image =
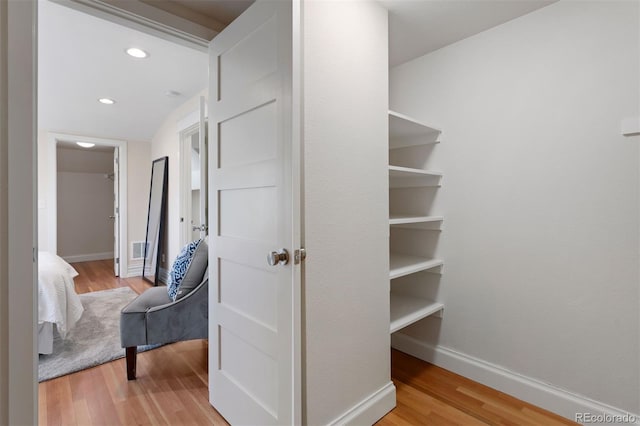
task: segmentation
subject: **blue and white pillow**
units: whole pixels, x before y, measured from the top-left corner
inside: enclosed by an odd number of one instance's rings
[[[198,239],[184,246],[183,248],[176,258],[169,273],[167,288],[168,294],[171,300],[175,301],[177,296],[179,287],[188,271],[196,251],[202,240]]]

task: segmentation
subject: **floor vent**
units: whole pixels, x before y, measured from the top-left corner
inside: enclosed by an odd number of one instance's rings
[[[132,259],[143,259],[145,254],[145,242],[143,241],[135,241],[133,242],[132,243]],[[147,246],[148,248],[148,243]]]

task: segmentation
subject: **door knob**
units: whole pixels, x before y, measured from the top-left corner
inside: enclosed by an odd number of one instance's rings
[[[282,265],[286,265],[289,260],[289,254],[287,250],[283,248],[279,251],[273,251],[268,254],[267,259],[269,266],[275,266],[279,264]]]

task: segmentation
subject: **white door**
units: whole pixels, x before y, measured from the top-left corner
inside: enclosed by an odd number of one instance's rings
[[[299,150],[299,138],[292,137],[292,75],[291,70],[292,16],[291,1],[258,1],[214,39],[210,45],[209,149],[210,251],[209,385],[211,404],[233,425],[283,425],[300,423],[300,391],[299,294],[300,266],[294,264],[294,249],[299,247],[299,207],[299,192],[299,173],[293,174],[292,149]],[[287,264],[268,265],[268,254],[286,249],[290,257]]]
[[[205,113],[205,97],[200,97],[200,110],[198,139],[199,151],[199,168],[200,172],[199,177],[200,181],[199,184],[200,190],[199,195],[199,237],[204,238],[208,233],[208,197],[207,184],[208,168],[207,133]]]
[[[114,150],[114,158],[113,162],[114,168],[114,177],[113,181],[114,195],[114,208],[113,212],[114,232],[114,272],[115,276],[120,276],[120,254],[119,256],[120,240],[119,225],[120,221],[119,210],[119,149],[117,146]]]

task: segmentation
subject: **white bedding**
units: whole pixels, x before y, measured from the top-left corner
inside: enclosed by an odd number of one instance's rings
[[[84,309],[79,297],[75,291],[73,278],[79,274],[75,269],[60,257],[51,253],[39,251],[38,282],[38,322],[41,327],[47,323],[55,324],[60,335],[63,339],[80,318]],[[51,353],[46,351],[39,350],[40,353]]]

